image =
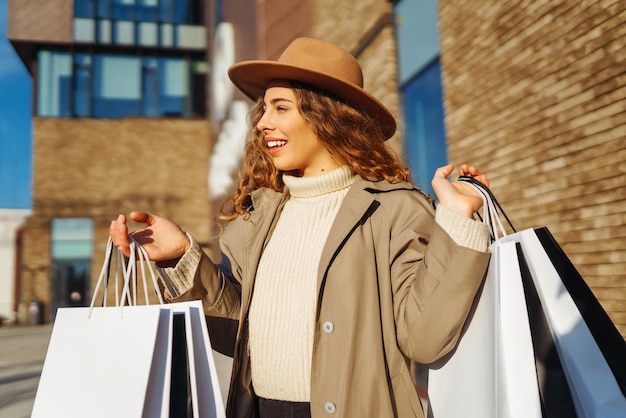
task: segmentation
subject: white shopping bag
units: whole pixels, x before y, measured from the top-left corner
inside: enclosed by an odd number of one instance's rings
[[[166,380],[165,369],[152,373],[153,361],[156,355],[162,358],[167,349],[167,344],[170,337],[169,312],[156,305],[126,307],[121,315],[118,308],[95,308],[89,318],[89,308],[63,308],[58,310],[38,387],[32,414],[32,418],[111,417],[142,417],[146,400],[154,401],[169,397],[169,392],[158,386],[152,385],[150,394],[148,390],[149,377],[153,374],[162,380]],[[151,412],[161,410],[157,405],[146,405]]]
[[[431,367],[428,375],[429,416],[436,418],[505,418],[510,417],[529,418],[542,416],[532,343],[523,290],[516,252],[515,243],[502,244],[498,242],[491,246],[492,257],[486,279],[474,310],[454,352]]]
[[[545,227],[538,230],[529,229],[506,239],[519,241],[544,312],[570,389],[577,416],[581,418],[617,418],[626,416],[626,398],[616,379],[615,371],[619,371],[622,378],[625,374],[626,344],[605,314],[585,320],[563,280],[577,280],[579,285],[585,286],[582,278],[571,265],[566,271],[562,266],[568,261],[564,253],[558,251],[556,241],[539,239],[538,232],[551,237]],[[612,351],[611,356],[602,352],[596,338],[606,338],[609,343],[604,345]],[[608,325],[609,329],[602,335],[594,336],[590,327]],[[589,290],[587,304],[595,303],[598,310],[602,310]],[[615,370],[612,370],[608,361],[612,357]]]
[[[453,352],[430,367],[428,379],[428,416],[435,418],[540,418],[542,414],[533,348],[524,292],[515,242],[504,243],[499,238],[489,247],[492,255],[484,284],[478,295],[457,346]],[[485,195],[484,221],[489,225],[495,239],[507,234],[497,216],[497,209],[489,197]]]
[[[35,400],[32,417],[62,418],[83,417],[158,417],[163,418],[172,416],[221,418],[225,416],[224,408],[201,301],[137,306],[135,251],[136,243],[131,243],[132,254],[127,265],[123,265],[124,282],[120,298],[117,294],[120,289],[116,284],[116,307],[94,307],[95,296],[103,282],[108,281],[112,246],[109,239],[107,254],[90,308],[60,308],[57,313]],[[181,343],[185,345],[180,369],[174,369],[187,385],[182,392],[171,384],[173,377],[173,347]],[[182,334],[176,336],[175,317],[184,319]],[[154,273],[148,263],[155,289],[159,290]],[[136,248],[142,262],[147,257],[141,248]],[[183,412],[172,410],[175,405],[183,407]],[[146,290],[145,274],[142,274]]]
[[[175,315],[184,315],[185,321],[185,338],[187,342],[187,352],[193,415],[195,417],[219,418],[226,416],[218,379],[217,370],[207,329],[201,301],[175,303],[164,305]]]

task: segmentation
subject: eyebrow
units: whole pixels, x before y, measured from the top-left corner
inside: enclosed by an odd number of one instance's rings
[[[279,98],[274,98],[270,100],[269,104],[273,105],[277,105],[276,104],[284,101],[285,102],[292,103],[294,102],[286,98],[277,97]]]

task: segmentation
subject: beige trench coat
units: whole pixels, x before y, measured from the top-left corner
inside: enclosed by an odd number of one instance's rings
[[[334,222],[320,260],[317,286],[318,300],[313,350],[311,386],[311,410],[313,418],[328,417],[423,417],[423,411],[413,383],[410,368],[411,360],[423,363],[433,362],[451,350],[455,345],[464,321],[487,268],[489,255],[458,246],[434,221],[434,209],[424,195],[408,183],[369,182],[359,178],[348,192]],[[203,254],[191,288],[177,300],[203,299],[206,315],[233,319],[238,326],[227,412],[227,417],[246,418],[255,416],[255,398],[251,382],[248,342],[247,316],[253,291],[256,270],[262,251],[272,232],[287,196],[262,188],[252,193],[249,219],[238,218],[227,226],[221,240],[223,261],[218,268]],[[212,329],[212,338],[220,333]]]

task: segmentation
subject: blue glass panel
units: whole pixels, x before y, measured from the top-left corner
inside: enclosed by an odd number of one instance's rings
[[[74,83],[75,87],[74,92],[74,115],[78,117],[87,117],[91,116],[91,108],[90,104],[91,100],[91,57],[87,54],[76,54],[74,58]]]
[[[93,220],[89,218],[57,218],[52,220],[51,228],[52,240],[52,257],[55,259],[81,258],[91,258],[93,250]]]
[[[142,79],[143,86],[143,112],[145,116],[158,116],[157,67],[157,60],[154,58],[143,58],[143,81]]]
[[[215,3],[214,7],[215,11],[214,10],[215,16],[215,25],[216,25],[223,21],[223,0],[216,0]]]
[[[104,18],[108,19],[112,17],[112,0],[97,0],[97,16],[100,18]]]
[[[174,6],[174,22],[180,24],[200,25],[203,21],[203,17],[202,0],[177,0],[173,2]]]
[[[159,116],[184,116],[187,98],[189,90],[189,78],[188,65],[183,59],[173,58],[161,58],[159,61],[158,76],[158,86],[159,96],[158,100]]]
[[[72,80],[71,75],[64,75],[59,77],[59,117],[68,117],[72,116],[71,111],[71,94]]]
[[[187,22],[187,17],[189,2],[189,0],[178,0],[174,2],[174,22],[179,24],[183,24]]]
[[[93,116],[97,118],[117,118],[141,115],[141,62],[139,57],[115,55],[96,55],[94,59],[94,69],[93,74],[94,78],[93,97]]]
[[[396,35],[398,42],[398,73],[400,84],[403,84],[413,77],[417,72],[430,63],[439,55],[439,40],[437,12],[437,0],[403,0],[395,4],[394,11],[396,18]]]
[[[70,53],[60,52],[52,52],[43,50],[39,52],[38,59],[38,75],[37,110],[38,116],[64,117],[71,116],[70,107],[72,71],[72,59]]]
[[[421,189],[428,193],[433,194],[430,182],[435,170],[439,167],[447,164],[447,155],[441,80],[440,75],[440,63],[438,59],[428,66],[403,88],[403,98],[405,113],[407,159],[413,175],[413,179]]]
[[[74,0],[74,18],[93,18],[95,13],[95,5],[94,0]]]
[[[130,21],[135,20],[135,0],[113,0],[113,18],[119,20],[128,20]]]
[[[174,0],[159,0],[159,17],[162,22],[170,23],[174,21],[174,11],[173,13],[174,8],[173,6]]]
[[[158,0],[138,0],[137,5],[137,20],[144,22],[156,22],[158,19]]]

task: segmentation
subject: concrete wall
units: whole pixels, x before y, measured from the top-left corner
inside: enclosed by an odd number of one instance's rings
[[[19,290],[19,284],[16,283],[16,265],[19,248],[16,248],[17,233],[25,218],[30,214],[30,210],[20,209],[0,209],[0,324],[5,321],[14,323],[17,318],[17,310],[15,306],[15,295]]]

